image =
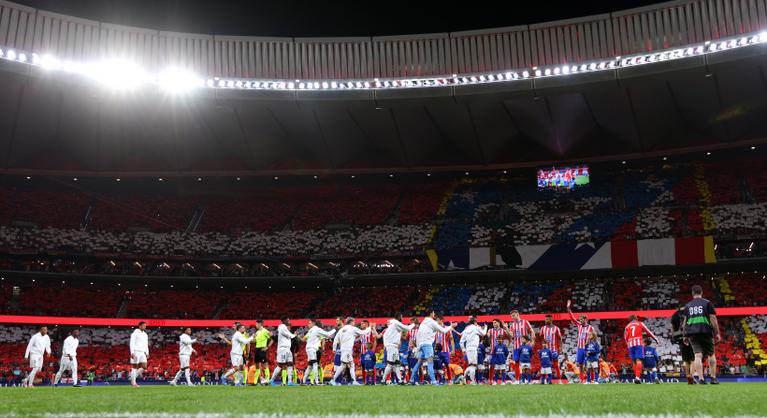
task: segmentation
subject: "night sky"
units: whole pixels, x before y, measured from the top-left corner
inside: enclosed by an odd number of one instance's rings
[[[106,22],[163,30],[212,34],[298,37],[367,36],[445,32],[529,24],[609,12],[658,3],[650,0],[570,1],[465,1],[447,0],[440,2],[429,2],[420,0],[375,2],[339,0],[335,1],[305,0],[84,0],[16,0],[16,2],[40,9]],[[500,12],[499,3],[514,12]]]

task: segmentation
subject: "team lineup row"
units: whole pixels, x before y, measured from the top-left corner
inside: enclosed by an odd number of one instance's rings
[[[358,325],[356,319],[337,317],[334,329],[325,329],[319,320],[309,319],[306,334],[300,338],[292,332],[289,318],[282,319],[274,334],[257,321],[255,334],[249,336],[245,325],[235,322],[231,339],[218,333],[220,339],[231,346],[230,357],[231,368],[220,378],[225,384],[231,376],[237,386],[246,382],[245,359],[250,355],[254,361],[257,372],[253,383],[277,385],[276,380],[286,372],[283,384],[296,386],[297,374],[294,369],[294,354],[300,339],[305,342],[307,366],[302,379],[304,384],[323,384],[323,373],[319,363],[325,341],[332,339],[332,351],[335,355],[333,375],[330,384],[335,385],[348,374],[355,377],[346,381],[358,386],[355,367],[355,346],[358,341],[363,380],[367,383],[376,363],[372,347],[379,340],[383,340],[385,367],[381,380],[386,383],[415,384],[421,371],[427,383],[438,384],[434,370],[450,374],[450,354],[456,339],[466,365],[463,379],[470,384],[475,384],[487,364],[489,381],[500,373],[504,382],[508,369],[515,384],[532,382],[532,358],[538,354],[540,383],[551,383],[553,373],[561,380],[559,357],[563,333],[553,322],[551,314],[546,316],[545,323],[536,331],[528,320],[522,319],[517,311],[511,311],[512,320],[508,323],[495,319],[490,327],[479,325],[475,317],[468,318],[462,331],[458,332],[453,325],[443,323],[443,317],[433,312],[422,320],[413,317],[407,326],[400,315],[388,321],[382,333],[377,332],[376,325],[364,320]],[[679,345],[689,383],[705,383],[702,362],[703,357],[708,358],[712,383],[716,383],[716,361],[713,350],[714,339],[721,339],[713,305],[702,297],[701,288],[694,286],[692,301],[673,314],[671,322],[674,341]],[[574,316],[569,301],[567,307],[571,321],[577,326],[577,363],[580,380],[587,383],[598,380],[602,350],[596,330],[585,315]],[[635,315],[631,315],[624,331],[624,337],[634,368],[635,383],[641,383],[640,377],[643,370],[654,372],[659,357],[650,343],[657,338]],[[147,368],[149,345],[145,322],[141,322],[130,336],[130,383],[138,387],[137,380]],[[31,370],[22,385],[31,387],[35,374],[42,369],[44,355],[51,354],[50,338],[44,325],[30,340],[25,355]],[[59,370],[52,383],[57,386],[64,372],[71,373],[75,387],[79,385],[77,374],[77,354],[79,330],[74,329],[64,342]],[[190,328],[186,328],[179,338],[179,369],[171,383],[175,386],[182,377],[191,385],[189,365],[196,341]],[[268,349],[276,342],[276,365],[269,381]],[[534,353],[536,339],[541,339],[541,348]]]

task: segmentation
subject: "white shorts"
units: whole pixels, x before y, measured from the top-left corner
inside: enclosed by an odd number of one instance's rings
[[[276,357],[277,363],[292,363],[293,361],[293,355],[289,348],[278,348]]]
[[[307,361],[317,361],[317,349],[313,348],[307,348],[306,351],[307,357]]]
[[[147,363],[147,358],[145,353],[143,352],[134,352],[130,362],[130,364],[138,364]]]
[[[551,374],[552,372],[552,368],[548,367],[549,368],[541,368],[540,370],[540,374],[544,375],[547,374]]]
[[[386,361],[389,363],[395,363],[399,361],[400,359],[399,351],[399,347],[393,346],[385,346],[386,356]]]
[[[468,363],[468,364],[472,364],[476,365],[478,361],[478,353],[476,349],[467,349],[466,351],[466,355]]]
[[[29,367],[33,369],[41,369],[43,365],[43,356],[41,355],[29,355]]]
[[[179,355],[179,358],[180,368],[188,368],[190,365],[190,355]]]
[[[598,362],[595,361],[591,362],[586,362],[587,368],[594,369],[598,369],[599,366]]]
[[[531,367],[531,363],[519,363],[520,369],[530,369]]]
[[[482,371],[483,371],[487,368],[486,367],[484,363],[480,364],[477,365],[477,370]]]
[[[60,363],[60,370],[65,371],[70,371],[73,373],[75,373],[77,369],[77,361],[76,356],[74,359],[70,360],[68,356],[62,356]]]
[[[239,367],[243,365],[244,363],[243,356],[244,355],[240,354],[231,353],[230,356],[231,365],[234,367]]]
[[[342,363],[349,363],[353,362],[353,352],[351,351],[341,351],[341,355],[340,359]]]
[[[499,371],[507,370],[507,365],[503,364],[498,365],[494,364],[492,366],[494,370]]]

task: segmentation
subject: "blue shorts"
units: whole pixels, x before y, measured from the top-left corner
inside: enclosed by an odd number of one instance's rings
[[[644,358],[644,353],[643,346],[639,345],[639,346],[628,347],[629,352],[629,356],[632,361],[641,360],[645,359]]]
[[[576,363],[579,364],[583,364],[587,361],[586,360],[587,353],[585,348],[578,348],[577,350],[576,359]]]
[[[420,345],[417,349],[416,357],[421,360],[425,360],[433,357],[434,355],[434,349],[432,345],[428,344],[424,345]]]
[[[444,365],[446,365],[446,366],[450,364],[450,353],[446,352],[439,352],[438,355]]]
[[[407,361],[408,366],[411,370],[415,368],[418,362],[418,360],[414,357],[409,357],[408,356]]]
[[[514,349],[513,352],[513,360],[515,363],[519,362],[519,358],[520,350],[518,349]]]
[[[340,352],[337,352],[334,357],[334,365],[337,366],[341,366],[342,362],[341,361],[341,356]]]

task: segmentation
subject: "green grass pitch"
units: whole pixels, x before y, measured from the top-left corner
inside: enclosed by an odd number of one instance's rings
[[[240,418],[250,416],[390,416],[520,416],[524,415],[551,416],[593,415],[630,416],[649,415],[680,416],[767,416],[767,383],[727,383],[716,386],[689,386],[685,384],[640,385],[619,384],[594,386],[574,385],[531,386],[371,387],[227,387],[215,386],[193,387],[145,386],[137,389],[125,386],[72,388],[68,387],[6,388],[0,389],[0,416],[139,417],[231,416]]]

